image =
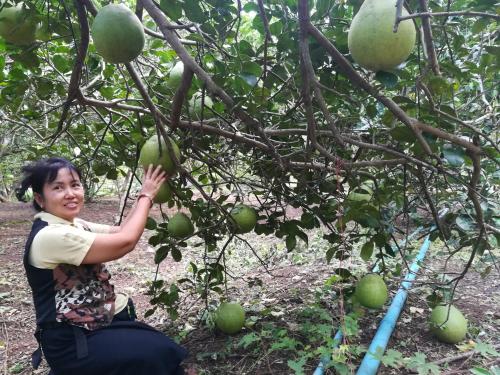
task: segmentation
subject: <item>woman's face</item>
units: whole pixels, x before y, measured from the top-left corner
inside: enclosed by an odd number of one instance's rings
[[[77,217],[83,206],[84,196],[84,190],[77,173],[67,168],[60,168],[54,181],[45,183],[43,190],[43,196],[36,194],[35,199],[42,209],[47,212],[64,219],[70,221]]]

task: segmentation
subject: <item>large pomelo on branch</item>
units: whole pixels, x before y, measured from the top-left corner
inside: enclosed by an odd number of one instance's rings
[[[253,230],[257,222],[257,215],[254,209],[246,205],[240,204],[242,205],[237,205],[231,210],[230,215],[233,222],[232,224],[236,227],[236,233],[247,233]]]
[[[430,319],[430,325],[432,333],[441,341],[453,344],[460,342],[465,338],[467,331],[467,326],[468,322],[461,312],[454,305],[441,305],[434,308],[432,311]]]
[[[407,20],[400,22],[397,33],[393,33],[396,11],[396,0],[365,0],[358,12],[353,19],[348,34],[348,47],[354,61],[366,69],[374,71],[385,70],[390,70],[405,61],[413,49],[415,44],[416,32],[412,20]],[[403,8],[402,16],[408,15],[408,12]]]
[[[189,217],[185,214],[180,212],[173,215],[170,219],[167,226],[168,231],[173,237],[178,238],[184,238],[189,236],[194,233],[194,227]]]
[[[92,36],[96,50],[107,62],[114,63],[127,63],[135,59],[142,52],[145,42],[145,38],[143,26],[139,19],[129,8],[122,4],[110,4],[101,8],[98,12],[92,25]]]
[[[181,83],[184,70],[184,65],[182,61],[178,61],[174,66],[169,72],[168,85],[172,90],[177,90]]]
[[[377,274],[368,274],[361,278],[357,283],[355,293],[357,301],[362,305],[368,308],[375,309],[380,309],[384,305],[388,298],[388,292],[387,287],[382,277]]]
[[[146,168],[152,163],[154,166],[161,165],[168,175],[173,175],[176,171],[176,162],[171,158],[167,149],[167,145],[162,137],[161,142],[161,153],[157,135],[154,135],[146,141],[141,150],[139,158],[139,164]],[[180,151],[177,145],[173,140],[169,138],[170,144],[175,156],[179,161],[180,157]]]
[[[218,329],[224,333],[229,334],[235,334],[239,332],[243,327],[245,322],[245,312],[242,306],[238,303],[226,303],[221,304],[216,311],[215,323]]]
[[[154,199],[154,203],[164,203],[168,201],[172,198],[173,194],[172,189],[169,183],[168,182],[164,182],[161,186],[157,194]]]
[[[202,110],[203,112],[203,118],[208,119],[213,117],[213,112],[209,109],[213,107],[213,102],[211,98],[207,95],[203,97],[201,93],[195,93],[192,97],[189,102],[189,108],[190,116],[194,119],[198,120],[202,118]]]
[[[4,38],[8,42],[17,45],[28,45],[34,42],[37,25],[36,20],[24,6],[22,2],[12,7],[6,7],[4,3],[0,3],[0,8],[4,7],[0,13],[0,36]]]

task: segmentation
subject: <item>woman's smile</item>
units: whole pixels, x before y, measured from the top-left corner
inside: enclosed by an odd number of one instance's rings
[[[43,190],[43,195],[37,195],[37,201],[44,211],[69,221],[73,221],[74,218],[76,218],[83,206],[84,196],[84,190],[81,182],[77,174],[69,169],[65,168],[61,168],[58,172],[57,176],[54,181],[45,183]]]

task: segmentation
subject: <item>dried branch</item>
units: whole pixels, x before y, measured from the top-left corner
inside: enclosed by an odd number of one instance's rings
[[[307,136],[313,147],[318,150],[321,154],[334,163],[336,162],[336,157],[328,152],[317,140],[316,133],[316,123],[312,106],[311,89],[311,82],[314,72],[310,58],[307,31],[305,27],[309,21],[307,2],[301,2],[299,5],[299,40],[300,62],[302,77],[302,98],[305,106],[307,123]]]
[[[312,84],[314,96],[320,107],[329,125],[336,143],[343,148],[346,148],[336,124],[328,108],[321,91],[320,86],[315,74],[310,55],[307,29],[307,25],[310,21],[308,9],[299,5],[300,37],[299,44],[303,74],[303,89],[305,89],[307,83],[307,91],[304,103],[311,106],[310,110],[312,111],[312,105],[310,97],[310,89]],[[312,138],[311,140],[315,146],[321,148],[320,152],[328,156],[330,154],[317,142],[314,116],[313,114],[308,116],[308,130],[312,123],[311,132]]]
[[[263,0],[257,0],[259,10],[259,14],[263,22],[265,32],[266,36],[265,35],[266,40],[271,40],[272,38],[269,26],[269,24],[267,16],[266,16],[264,7]]]
[[[88,105],[94,107],[109,108],[113,108],[141,113],[148,114],[152,114],[149,110],[143,107],[136,106],[125,104],[123,104],[121,99],[117,99],[109,101],[105,101],[92,98],[84,96],[80,91],[78,95],[78,99],[80,104],[84,105]]]
[[[431,211],[434,221],[434,223],[439,231],[443,237],[443,239],[446,238],[443,230],[441,224],[441,222],[438,211],[433,201],[430,193],[427,187],[427,184],[425,180],[423,171],[421,167],[417,167],[417,171],[413,171],[410,167],[410,171],[414,172],[420,183],[420,187],[421,187],[423,192],[424,198]]]
[[[67,98],[63,105],[61,117],[60,118],[55,133],[48,138],[56,139],[63,129],[63,125],[67,117],[70,108],[73,102],[77,98],[82,72],[83,66],[90,39],[90,33],[89,26],[83,3],[78,0],[74,0],[75,7],[77,12],[78,20],[81,29],[80,36],[80,41],[69,84]]]
[[[396,13],[394,27],[393,26],[393,31],[395,34],[398,30],[399,24],[401,20],[402,12],[403,10],[404,0],[397,0],[396,5]]]
[[[26,122],[17,120],[14,120],[7,117],[3,116],[1,112],[0,113],[0,119],[3,121],[11,122],[11,123],[19,125],[27,128],[35,134],[40,140],[44,140],[44,137],[34,128]],[[10,134],[14,133],[14,131],[12,129]]]
[[[489,135],[472,125],[453,116],[452,115],[437,108],[430,92],[426,85],[419,80],[416,85],[421,88],[428,99],[431,110],[440,115],[460,124],[461,125],[471,130],[482,137],[490,143],[490,145],[496,149],[496,151],[500,153],[500,150],[496,143],[489,136]]]
[[[424,36],[424,43],[427,54],[429,61],[430,66],[435,75],[439,76],[441,75],[435,49],[432,35],[432,31],[429,17],[423,17],[422,20],[422,29]],[[420,7],[423,12],[428,12],[427,0],[419,0]]]
[[[477,189],[480,179],[481,168],[480,161],[480,156],[469,151],[468,153],[472,160],[473,164],[473,171],[468,188],[468,196],[473,204],[476,216],[476,221],[479,229],[479,233],[476,240],[466,265],[460,274],[449,282],[450,284],[455,282],[453,292],[464,277],[472,265],[486,230],[484,223],[483,211],[480,204]]]
[[[452,134],[446,132],[442,130],[423,123],[417,120],[414,121],[415,126],[421,130],[421,131],[426,132],[440,138],[445,139],[455,144],[463,147],[473,153],[478,155],[483,154],[483,152],[480,147],[477,146],[472,143]]]
[[[175,129],[178,125],[180,120],[180,116],[182,111],[182,107],[185,101],[187,94],[192,82],[193,76],[193,71],[187,67],[184,67],[181,80],[181,83],[175,94],[172,102],[171,125],[172,129]]]
[[[144,27],[144,31],[146,34],[159,39],[165,40],[165,38],[162,34],[148,28]],[[185,45],[189,45],[196,46],[199,42],[193,40],[179,39],[181,43]],[[177,25],[172,25],[169,27],[174,27]],[[181,28],[185,28],[187,27],[183,27]]]
[[[442,16],[447,17],[455,16],[474,17],[480,17],[493,18],[500,21],[500,15],[493,14],[484,12],[468,11],[464,11],[442,12],[431,12],[425,11],[427,12],[416,13],[405,16],[402,16],[397,19],[400,21],[416,18],[422,17],[423,18],[438,17]]]
[[[401,165],[409,163],[406,159],[402,158],[392,159],[382,160],[380,159],[367,161],[351,162],[349,161],[341,162],[341,171],[365,168],[368,167],[380,167]],[[338,166],[334,165],[327,165],[323,163],[313,162],[298,162],[290,161],[288,164],[291,169],[312,169],[321,171],[338,172]]]

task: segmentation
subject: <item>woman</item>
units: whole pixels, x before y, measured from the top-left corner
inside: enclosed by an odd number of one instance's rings
[[[104,263],[121,257],[133,250],[143,232],[153,199],[166,178],[165,171],[149,166],[145,172],[141,191],[133,208],[122,225],[117,227],[91,223],[77,218],[84,204],[84,191],[81,181],[81,173],[73,164],[62,158],[49,158],[24,167],[24,178],[17,192],[18,199],[22,200],[27,189],[31,187],[34,198],[33,205],[38,212],[25,247],[24,264],[33,295],[37,321],[36,336],[46,359],[54,375],[125,375],[151,375],[184,374],[180,363],[187,355],[186,351],[160,332],[145,324],[135,321],[135,315],[132,301],[124,294],[115,291]],[[33,363],[37,367],[41,360],[40,348],[33,355]]]

